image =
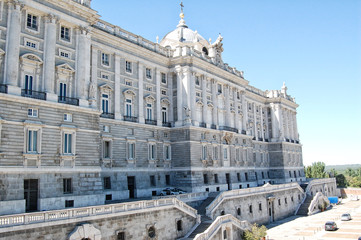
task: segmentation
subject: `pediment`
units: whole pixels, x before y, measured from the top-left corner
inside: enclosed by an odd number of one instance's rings
[[[195,103],[198,105],[203,106],[204,105],[202,101],[203,100],[199,100]]]
[[[127,89],[123,91],[123,94],[131,95],[136,96],[135,92],[134,91],[130,89]]]
[[[154,102],[156,99],[151,95],[147,95],[143,98],[147,101],[151,101]]]
[[[57,65],[56,67],[58,71],[63,71],[70,72],[72,73],[76,71],[68,64],[66,63],[63,64]]]
[[[162,98],[161,101],[162,104],[165,104],[170,105],[170,102],[168,98]]]
[[[113,89],[110,85],[105,83],[105,84],[100,85],[99,87],[101,90],[105,90],[112,91]]]
[[[38,64],[42,64],[43,62],[40,57],[37,56],[33,54],[28,53],[23,55],[19,58],[23,61],[29,61],[34,62]]]
[[[213,104],[210,102],[208,102],[207,105],[208,107],[213,108],[214,108]]]

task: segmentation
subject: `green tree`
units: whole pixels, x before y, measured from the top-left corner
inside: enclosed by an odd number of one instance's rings
[[[311,172],[312,178],[326,178],[327,176],[326,172],[325,171],[325,163],[321,162],[316,162],[312,164],[311,168]]]
[[[355,177],[357,176],[349,178],[348,184],[350,187],[354,187],[361,188],[361,177],[359,176]]]
[[[336,181],[337,187],[347,187],[348,184],[347,181],[346,177],[342,174],[338,174],[337,176],[336,174]]]
[[[311,166],[307,166],[305,169],[305,172],[306,178],[313,178],[312,175],[312,167]]]
[[[351,168],[347,168],[346,171],[346,175],[351,176],[349,177],[354,177],[355,175],[355,171]]]
[[[334,169],[336,168],[334,168],[330,170],[330,177],[336,177],[338,174],[336,170]]]
[[[246,240],[259,240],[264,237],[266,236],[267,228],[263,225],[259,227],[256,223],[254,224],[253,224],[250,231],[248,230],[247,229],[244,233],[243,239]]]

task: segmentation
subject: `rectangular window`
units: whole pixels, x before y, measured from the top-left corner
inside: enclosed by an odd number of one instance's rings
[[[29,75],[25,75],[25,87],[24,85],[25,94],[30,95],[32,95],[33,85],[33,76]]]
[[[110,76],[107,74],[101,73],[101,78],[107,80],[109,80]]]
[[[68,133],[64,133],[64,140],[63,144],[64,154],[72,154],[72,134]]]
[[[200,83],[199,76],[196,76],[195,78],[195,82],[196,86],[200,86]]]
[[[165,159],[166,160],[170,160],[171,158],[171,149],[170,145],[165,145],[164,149]]]
[[[38,20],[37,16],[35,16],[31,14],[27,14],[27,28],[37,31],[38,29]]]
[[[167,123],[168,122],[167,113],[167,108],[166,107],[162,107],[162,123]]]
[[[38,151],[38,131],[36,130],[28,130],[28,135],[27,148],[27,152],[30,153],[37,153]]]
[[[59,101],[66,101],[67,93],[67,84],[63,83],[60,83],[59,86]]]
[[[253,213],[252,205],[250,205],[249,208],[249,212],[252,213]]]
[[[70,59],[70,53],[63,50],[59,50],[59,56],[61,57]]]
[[[63,181],[63,193],[66,194],[71,194],[73,192],[72,187],[72,179],[70,178],[64,178]]]
[[[150,185],[152,186],[156,186],[156,182],[155,177],[156,176],[152,175],[150,177]]]
[[[147,120],[152,120],[152,104],[149,104],[148,102],[146,109],[146,114]]]
[[[109,141],[104,141],[104,145],[103,154],[104,158],[111,158],[111,142]]]
[[[109,54],[103,53],[102,54],[102,65],[107,66],[109,66]]]
[[[104,189],[111,189],[111,178],[109,177],[104,177],[103,179]]]
[[[259,211],[262,211],[262,205],[263,204],[259,203]]]
[[[132,81],[127,80],[126,82],[125,80],[125,84],[128,86],[132,86]]]
[[[161,73],[161,83],[166,84],[167,84],[166,75],[165,73]]]
[[[26,40],[25,44],[27,48],[28,47],[33,48],[33,49],[37,49],[37,43],[32,41]]]
[[[241,180],[241,178],[240,173],[237,173],[237,179],[239,183]]]
[[[28,111],[28,117],[32,117],[37,118],[38,116],[38,109],[29,108]]]
[[[153,89],[151,86],[146,86],[146,90],[151,92]]]
[[[132,100],[130,99],[126,99],[126,111],[125,115],[128,117],[131,117],[132,115]]]
[[[146,68],[146,77],[147,79],[151,79],[152,77],[151,73],[151,69],[150,68]]]
[[[215,146],[213,148],[213,157],[216,161],[218,158],[218,148],[219,147]]]
[[[245,173],[245,180],[248,181],[248,173]]]
[[[208,184],[208,178],[207,174],[203,174],[204,182],[204,184]]]
[[[285,197],[284,202],[285,200],[285,204],[287,204],[287,197]]]
[[[135,143],[128,143],[128,159],[134,159],[135,157]]]
[[[125,240],[126,238],[125,237],[125,233],[123,232],[119,232],[117,235],[117,240]]]
[[[155,158],[156,149],[156,145],[154,144],[150,144],[149,147],[149,158],[150,160],[154,160]]]
[[[72,122],[72,114],[66,113],[64,115],[64,121],[68,122]]]
[[[218,174],[214,174],[214,179],[215,183],[219,183],[218,176]]]
[[[222,85],[220,84],[218,84],[218,93],[221,94],[222,92]]]
[[[166,183],[167,186],[171,185],[170,184],[170,175],[165,175]]]
[[[226,147],[224,150],[224,159],[228,159],[228,150]]]
[[[62,26],[61,27],[60,38],[65,41],[70,42],[70,29],[66,27]]]
[[[132,73],[132,63],[128,61],[126,61],[126,72],[128,73]]]
[[[200,92],[196,92],[196,96],[199,97],[201,97],[201,93]]]
[[[165,96],[167,95],[167,91],[165,90],[161,90],[161,94]]]
[[[205,160],[207,159],[207,147],[206,146],[202,146],[202,159]]]
[[[104,113],[108,113],[109,111],[109,95],[107,94],[102,94],[102,112]]]
[[[65,208],[69,208],[74,207],[74,200],[65,200]]]

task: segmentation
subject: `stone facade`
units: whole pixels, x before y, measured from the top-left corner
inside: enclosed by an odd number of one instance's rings
[[[0,214],[18,213],[24,211],[49,210],[103,204],[107,201],[156,195],[165,187],[180,186],[189,192],[220,191],[258,186],[268,182],[275,183],[294,182],[304,180],[301,146],[297,129],[296,110],[298,106],[293,98],[289,96],[285,85],[279,90],[262,91],[250,85],[241,72],[222,61],[223,46],[221,36],[213,43],[207,41],[195,31],[190,30],[185,22],[183,13],[176,29],[165,36],[160,43],[154,43],[101,20],[97,12],[90,7],[91,0],[65,0],[60,2],[55,0],[0,0],[0,193],[0,210]]]

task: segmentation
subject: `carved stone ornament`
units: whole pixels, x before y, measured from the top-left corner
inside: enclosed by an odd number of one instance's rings
[[[73,232],[69,235],[69,240],[80,240],[84,239],[101,240],[101,232],[91,224],[83,224],[81,225],[76,227]]]

